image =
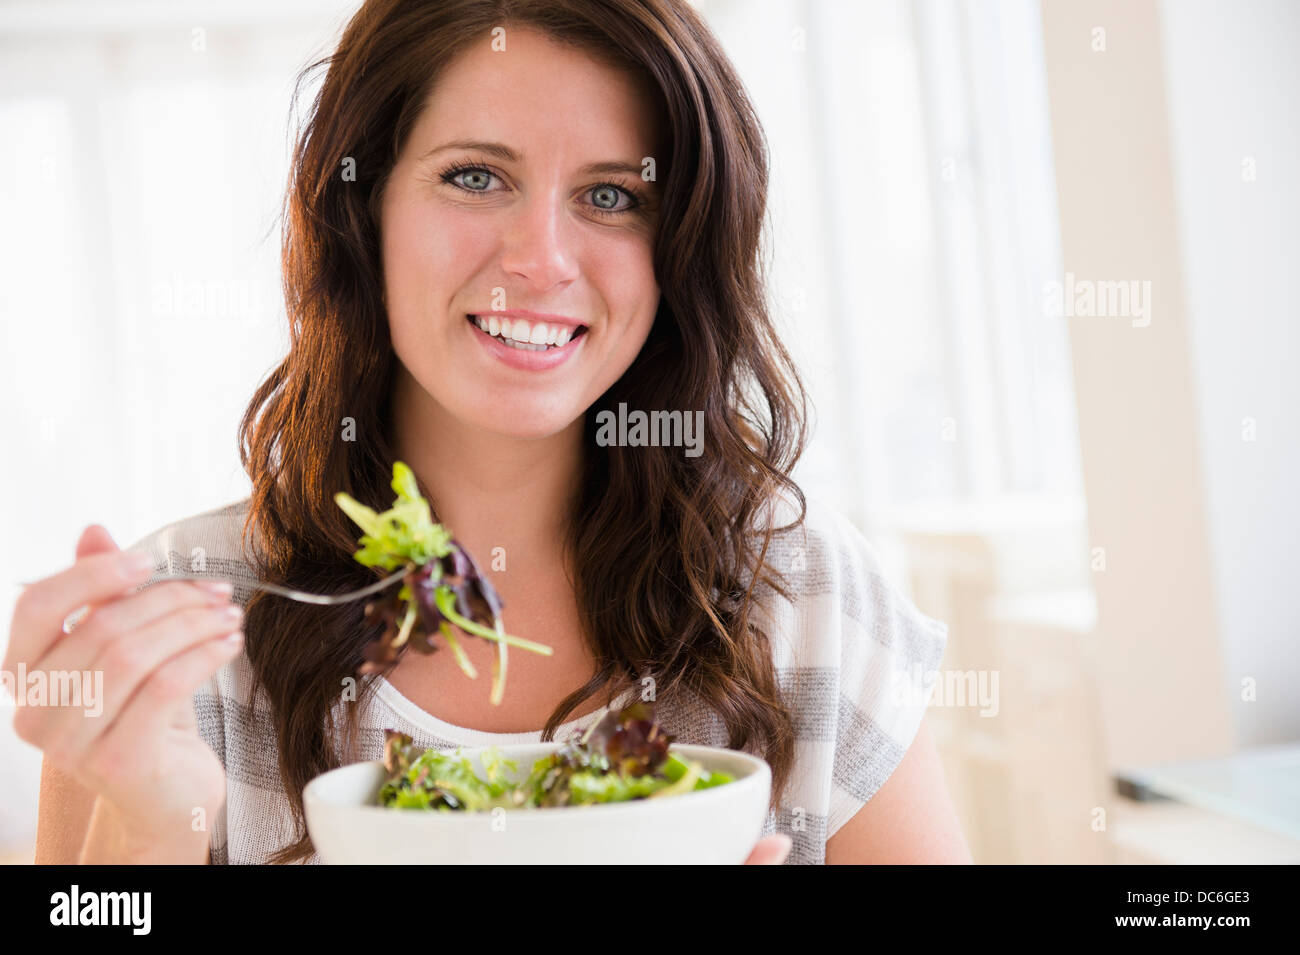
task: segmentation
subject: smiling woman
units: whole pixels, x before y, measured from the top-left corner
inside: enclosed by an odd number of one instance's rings
[[[395,411],[399,431],[415,417],[425,433],[510,436],[551,441],[573,463],[584,412],[628,370],[646,342],[661,301],[653,264],[661,183],[641,179],[642,159],[665,161],[667,125],[660,98],[643,73],[522,25],[500,28],[492,42],[472,44],[440,71],[391,171],[379,186],[385,295],[393,347],[406,373]],[[502,415],[502,409],[528,409],[526,414]],[[488,323],[486,336],[474,321],[463,315]],[[565,502],[541,501],[547,511]]]
[[[925,704],[891,697],[892,674],[937,666],[947,633],[887,585],[869,545],[841,515],[809,503],[789,475],[806,442],[804,387],[769,317],[759,258],[768,175],[763,133],[728,59],[690,6],[680,0],[369,0],[348,24],[297,145],[286,207],[283,267],[292,346],[250,401],[241,429],[241,453],[254,488],[249,500],[167,526],[135,546],[155,553],[157,577],[183,572],[198,548],[214,573],[234,577],[245,614],[246,651],[222,665],[194,697],[199,733],[223,760],[227,791],[209,846],[214,862],[317,861],[304,824],[302,790],[312,778],[343,763],[377,758],[387,728],[437,749],[562,737],[637,694],[656,700],[663,725],[681,742],[726,746],[762,755],[772,767],[772,801],[755,861],[824,862],[837,832],[836,861],[869,861],[864,828],[896,827],[909,811],[914,831],[951,828],[946,816],[920,816],[903,801],[870,818],[859,812],[900,764],[919,728]],[[449,653],[402,656],[357,689],[352,677],[374,632],[360,605],[305,606],[251,590],[255,579],[318,593],[350,592],[375,579],[353,559],[355,532],[332,499],[339,490],[372,507],[386,503],[391,461],[407,461],[436,518],[483,561],[518,636],[553,648],[553,655],[511,662],[510,690],[498,706]],[[660,445],[596,440],[602,415],[636,413],[702,416],[700,454]],[[908,782],[940,809],[947,800],[932,760],[908,761]],[[489,647],[466,647],[478,672],[490,668]]]

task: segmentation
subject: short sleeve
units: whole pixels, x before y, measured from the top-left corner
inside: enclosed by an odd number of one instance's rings
[[[947,641],[948,626],[921,613],[906,595],[885,577],[876,550],[848,519],[835,513],[829,520],[828,545],[833,548],[828,561],[836,580],[840,605],[839,692],[826,832],[827,840],[881,788],[905,756],[921,725]]]

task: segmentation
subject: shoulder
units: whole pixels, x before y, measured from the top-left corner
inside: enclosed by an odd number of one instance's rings
[[[897,767],[917,735],[947,642],[947,625],[920,612],[899,582],[891,579],[878,552],[860,528],[842,512],[812,495],[807,495],[804,521],[790,530],[779,530],[799,519],[798,504],[783,500],[772,513],[773,534],[765,560],[771,571],[782,576],[789,600],[764,587],[760,603],[770,615],[768,631],[786,699],[794,716],[799,744],[798,777],[786,802],[807,808],[821,846],[868,801]],[[824,849],[815,846],[801,850],[806,858],[819,858]]]
[[[763,603],[773,618],[777,666],[823,674],[823,679],[831,677],[845,695],[888,723],[893,695],[890,686],[917,684],[916,694],[925,694],[948,643],[948,625],[919,611],[898,580],[891,579],[875,547],[852,520],[824,501],[808,494],[806,518],[796,529],[774,533],[765,562],[772,571],[781,574],[791,599],[787,601],[765,587]],[[798,506],[787,503],[774,526],[783,527],[798,517]]]
[[[156,577],[180,574],[227,576],[239,583],[248,579],[250,571],[244,550],[244,525],[248,514],[250,500],[246,498],[173,521],[155,529],[132,543],[127,549],[150,553],[154,559]]]
[[[799,715],[800,738],[813,748],[814,767],[805,771],[817,779],[825,799],[825,839],[829,839],[874,795],[902,761],[919,731],[948,641],[948,625],[921,612],[898,581],[891,580],[875,547],[849,518],[826,503],[809,497],[804,527],[785,536],[776,561],[786,561],[787,581],[794,600],[785,612],[785,632],[791,634],[792,656],[786,661],[794,708]]]
[[[784,576],[798,612],[820,631],[836,630],[844,640],[868,640],[898,657],[897,664],[906,667],[914,661],[929,669],[937,665],[947,641],[947,625],[920,613],[899,582],[890,578],[875,547],[853,521],[820,498],[808,494],[805,520],[795,529],[774,533],[766,561],[771,568]],[[775,512],[777,527],[785,526],[798,517],[798,506],[784,500]]]

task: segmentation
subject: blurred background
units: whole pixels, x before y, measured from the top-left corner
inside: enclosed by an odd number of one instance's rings
[[[1300,6],[1286,0],[998,0],[697,0],[740,71],[769,135],[773,173],[768,244],[773,301],[814,397],[816,436],[795,477],[858,524],[877,547],[896,585],[951,631],[928,717],[977,863],[1300,862],[1300,587],[1295,586],[1300,460],[1297,305],[1288,290],[1300,261]],[[278,281],[278,212],[295,121],[288,101],[296,72],[331,48],[357,0],[10,0],[0,3],[0,398],[7,413],[0,607],[6,630],[18,584],[68,566],[81,528],[98,521],[124,546],[166,523],[246,496],[234,431],[250,394],[288,344]],[[0,700],[0,860],[31,861],[41,757],[12,735],[12,700]]]

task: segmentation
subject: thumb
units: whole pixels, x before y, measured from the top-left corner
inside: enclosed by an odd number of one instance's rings
[[[784,832],[762,837],[745,862],[748,865],[782,865],[789,855],[792,848],[792,838]]]
[[[76,546],[76,559],[96,554],[116,551],[120,549],[104,526],[93,524],[85,528]]]

